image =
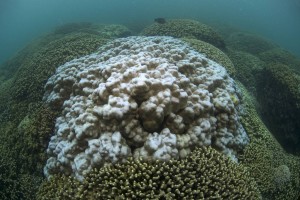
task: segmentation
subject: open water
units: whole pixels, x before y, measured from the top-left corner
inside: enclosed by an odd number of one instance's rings
[[[300,199],[300,13],[300,0],[0,0],[0,200],[129,199],[238,199],[295,200]],[[154,37],[158,35],[179,38],[183,41],[168,37]],[[142,158],[133,160],[129,157]]]
[[[129,25],[133,25],[142,27],[151,23],[153,19],[158,17],[171,18],[187,18],[199,20],[205,23],[219,23],[233,26],[243,30],[258,34],[271,40],[300,57],[300,41],[299,37],[300,33],[300,2],[296,0],[225,0],[154,0],[150,1],[146,0],[89,0],[85,1],[79,0],[8,0],[1,0],[0,5],[0,63],[4,61],[11,56],[34,38],[50,30],[54,27],[70,22],[78,22],[86,21],[100,23],[119,23]]]

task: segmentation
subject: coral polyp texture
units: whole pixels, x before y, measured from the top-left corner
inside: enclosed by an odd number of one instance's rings
[[[134,160],[130,159],[124,163],[120,163],[97,169],[93,169],[86,176],[84,181],[80,182],[73,177],[68,176],[54,176],[48,181],[43,182],[37,195],[37,200],[63,199],[67,200],[98,199],[128,199],[132,200],[147,199],[155,200],[162,199],[180,199],[184,200],[195,199],[203,199],[207,200],[218,199],[232,199],[261,200],[261,195],[254,180],[243,166],[233,162],[224,155],[209,147],[196,148],[186,158],[178,160],[172,159],[167,162],[162,162],[158,161],[148,162],[138,159]]]
[[[62,110],[61,116],[56,119],[55,132],[50,141],[47,151],[49,158],[44,169],[44,173],[47,177],[57,173],[61,173],[74,176],[81,181],[93,167],[100,167],[127,160],[128,157],[141,158],[145,160],[168,160],[186,157],[193,149],[199,146],[211,146],[236,160],[237,155],[248,142],[248,137],[239,121],[239,116],[241,112],[238,89],[223,67],[194,50],[181,40],[163,36],[151,37],[136,36],[114,40],[98,49],[96,53],[71,61],[59,67],[54,75],[48,81],[45,88],[44,100],[55,109]]]

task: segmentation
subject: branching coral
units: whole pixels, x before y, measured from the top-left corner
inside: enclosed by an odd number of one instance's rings
[[[56,176],[43,184],[39,192],[39,199],[44,200],[56,198],[59,199],[123,199],[251,199],[255,200],[260,199],[260,195],[255,183],[246,170],[242,167],[233,162],[225,156],[210,147],[198,148],[183,160],[171,160],[167,162],[158,161],[148,162],[140,160],[129,160],[125,163],[92,170],[87,176],[85,180],[81,183],[71,177],[63,177]]]

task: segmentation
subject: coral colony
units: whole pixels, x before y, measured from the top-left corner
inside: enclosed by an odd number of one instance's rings
[[[56,119],[55,132],[50,141],[47,151],[49,158],[43,172],[48,177],[59,172],[74,176],[80,180],[94,167],[100,167],[126,160],[130,157],[148,160],[169,160],[173,158],[184,158],[195,148],[201,146],[211,146],[236,160],[237,155],[249,141],[245,131],[239,121],[240,107],[239,95],[234,82],[223,67],[199,53],[180,40],[169,37],[148,37],[137,36],[117,39],[103,46],[95,53],[71,61],[59,67],[56,72],[48,81],[45,87],[46,91],[44,99],[49,105],[56,109],[62,109],[61,115]]]

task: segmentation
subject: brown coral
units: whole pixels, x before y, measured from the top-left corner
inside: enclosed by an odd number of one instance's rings
[[[197,149],[189,156],[185,159],[181,160],[173,160],[166,162],[155,161],[150,163],[140,160],[130,160],[122,164],[118,164],[99,169],[95,169],[89,173],[83,182],[78,187],[78,183],[74,178],[56,177],[47,182],[40,188],[39,199],[50,199],[53,197],[59,197],[71,195],[73,199],[175,199],[260,199],[260,195],[256,187],[256,184],[243,167],[238,165],[225,156],[210,147]],[[65,184],[69,185],[68,190],[62,188],[66,188]],[[58,186],[57,190],[53,189]]]
[[[142,31],[141,35],[152,36],[172,36],[178,38],[183,38],[183,37],[196,39],[204,41],[213,45],[221,49],[225,49],[225,44],[222,38],[214,29],[209,26],[194,20],[186,19],[171,19],[165,21],[167,22],[163,24],[155,23],[147,27]]]
[[[277,199],[284,200],[297,199],[300,194],[299,180],[300,174],[300,158],[286,153],[261,120],[254,106],[248,93],[243,89],[245,108],[245,114],[242,119],[242,122],[250,138],[250,144],[245,149],[244,155],[240,158],[241,164],[247,167],[251,175],[255,180],[264,199]],[[278,185],[274,178],[277,168],[282,165],[286,165],[290,171],[290,176],[289,181],[285,181],[284,186],[278,187]]]

